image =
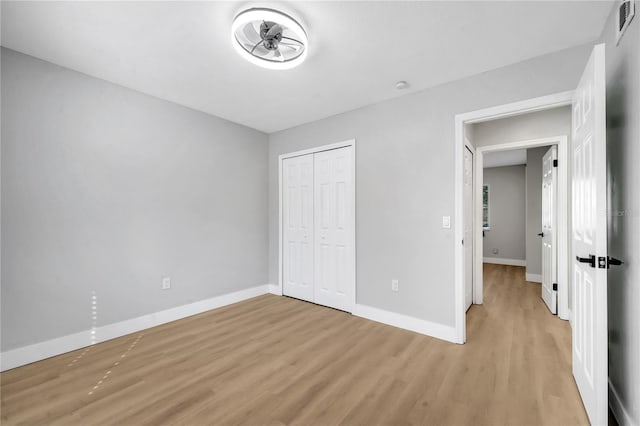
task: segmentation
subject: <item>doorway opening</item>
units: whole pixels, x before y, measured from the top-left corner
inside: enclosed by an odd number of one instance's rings
[[[474,189],[476,202],[473,206],[476,239],[475,250],[476,256],[473,260],[466,258],[467,263],[472,263],[474,280],[473,285],[473,303],[482,304],[484,296],[483,270],[486,263],[525,267],[525,281],[541,283],[541,296],[551,312],[566,320],[570,318],[568,261],[569,257],[568,166],[568,138],[565,134],[551,137],[476,147],[476,168]]]
[[[558,163],[569,164],[568,142],[566,136],[554,136],[536,139],[523,139],[515,137],[508,141],[502,141],[482,146],[473,146],[473,125],[505,118],[521,116],[531,113],[541,112],[571,105],[574,92],[568,91],[555,94],[457,115],[455,123],[456,137],[456,167],[455,198],[456,202],[455,223],[465,223],[465,218],[472,210],[472,248],[468,247],[469,240],[465,233],[466,226],[456,226],[455,231],[456,240],[462,243],[456,247],[455,259],[456,341],[463,344],[466,340],[466,313],[465,286],[469,270],[471,270],[473,287],[472,298],[473,303],[480,304],[483,296],[482,277],[482,190],[484,155],[488,153],[553,145],[558,145]],[[465,204],[465,154],[469,150],[473,155],[473,193],[470,206],[468,196]],[[564,245],[558,247],[558,259],[562,258],[562,262],[558,266],[559,275],[568,277],[569,248],[567,238],[558,238],[564,241]],[[567,188],[569,180],[566,169],[558,182],[561,188]],[[568,200],[558,202],[560,214],[567,215]],[[559,230],[559,235],[568,233],[567,220],[559,216],[558,221],[564,223],[564,230]],[[561,318],[569,320],[568,303],[566,311],[562,308]],[[473,259],[472,268],[467,267],[469,256]],[[563,281],[568,289],[568,278]],[[562,289],[558,285],[558,292],[568,290]],[[566,198],[569,191],[563,191]]]

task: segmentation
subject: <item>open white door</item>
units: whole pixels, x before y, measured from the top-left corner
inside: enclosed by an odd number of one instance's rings
[[[574,95],[573,103],[572,142],[573,164],[572,192],[573,202],[573,308],[574,321],[572,331],[573,373],[591,424],[596,425],[606,425],[608,420],[607,297],[607,234],[606,167],[605,84],[605,47],[601,43],[594,48]]]
[[[468,310],[472,304],[473,284],[473,214],[474,210],[473,197],[473,153],[467,148],[465,148],[464,157],[464,204],[465,208],[464,213],[464,265],[465,270],[464,274],[465,280],[465,309]]]
[[[549,309],[553,314],[557,314],[557,167],[557,146],[553,146],[544,154],[542,169],[543,173],[542,182],[542,285],[541,287],[542,298]]]

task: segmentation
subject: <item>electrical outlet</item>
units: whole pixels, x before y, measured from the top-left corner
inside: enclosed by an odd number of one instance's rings
[[[162,287],[160,287],[164,290],[170,289],[171,287],[171,282],[170,277],[164,277],[162,280]]]
[[[397,279],[393,279],[391,283],[391,287],[392,291],[397,292],[399,291],[399,283]]]

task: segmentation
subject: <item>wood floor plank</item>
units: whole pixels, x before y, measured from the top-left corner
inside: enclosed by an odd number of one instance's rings
[[[181,424],[322,425],[427,425],[507,425],[589,424],[571,373],[571,331],[568,323],[550,314],[540,297],[540,284],[525,282],[523,267],[484,265],[484,305],[473,305],[467,315],[467,345],[458,345],[359,318],[345,313],[289,298],[266,295],[21,367],[0,374],[2,425],[165,425]]]

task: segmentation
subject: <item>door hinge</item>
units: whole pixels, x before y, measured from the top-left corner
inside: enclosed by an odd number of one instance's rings
[[[559,160],[555,159],[553,161],[553,167],[558,167],[558,161]]]
[[[553,283],[552,288],[553,291],[557,291],[558,289],[558,285],[557,283]]]

